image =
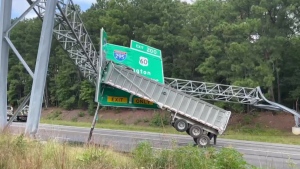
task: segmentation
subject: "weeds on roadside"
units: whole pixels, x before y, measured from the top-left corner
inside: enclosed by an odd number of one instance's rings
[[[242,154],[235,150],[231,148],[223,148],[218,151],[214,148],[206,148],[204,149],[195,147],[191,145],[183,147],[175,148],[171,150],[159,150],[155,151],[148,142],[141,142],[137,147],[133,153],[133,158],[136,165],[140,168],[149,168],[162,169],[166,168],[183,169],[192,169],[196,168],[207,169],[241,169],[256,168],[246,163],[246,162],[243,158]]]
[[[170,119],[168,115],[159,113],[156,112],[154,116],[150,121],[150,126],[157,127],[162,127],[167,125],[170,124],[169,118]]]
[[[132,165],[129,158],[107,149],[101,149],[95,146],[91,145],[82,146],[70,145],[67,143],[58,143],[54,141],[49,141],[45,143],[42,143],[38,141],[35,141],[24,138],[23,135],[16,137],[6,134],[0,134],[0,169],[17,169],[22,168],[26,169],[37,168],[41,169],[46,168],[58,168],[62,169],[77,168],[88,168],[92,169],[105,168],[125,168]]]
[[[218,150],[212,147],[206,148],[199,148],[191,145],[182,147],[179,147],[170,143],[172,145],[172,149],[159,150],[152,148],[151,144],[147,142],[141,142],[131,154],[125,154],[117,153],[109,149],[101,148],[96,145],[80,145],[65,143],[58,143],[54,141],[42,142],[30,140],[21,135],[16,137],[6,134],[0,134],[0,169],[17,169],[22,168],[26,169],[35,168],[43,169],[54,168],[67,169],[71,168],[108,169],[118,168],[171,169],[192,169],[196,168],[207,169],[245,169],[256,168],[247,164],[241,153],[232,148],[223,148]],[[294,163],[290,161],[288,163],[291,168],[295,167]]]

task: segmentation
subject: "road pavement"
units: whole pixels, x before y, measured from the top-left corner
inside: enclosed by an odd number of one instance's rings
[[[242,153],[247,162],[258,167],[281,169],[289,168],[289,164],[295,164],[296,168],[300,168],[300,146],[268,143],[235,140],[218,138],[216,148],[228,147],[232,147]],[[171,149],[175,146],[185,146],[190,144],[194,144],[194,142],[190,136],[186,135],[180,135],[144,132],[126,131],[122,130],[100,129],[94,129],[92,141],[103,146],[109,147],[118,151],[129,152],[134,149],[139,142],[148,141],[152,143],[153,148],[160,149]],[[40,124],[37,136],[42,140],[55,139],[59,141],[63,141],[86,142],[89,134],[90,128],[68,126],[44,124]],[[16,134],[24,132],[25,127],[25,123],[13,123],[11,126],[11,131]],[[212,140],[210,144],[214,144]]]

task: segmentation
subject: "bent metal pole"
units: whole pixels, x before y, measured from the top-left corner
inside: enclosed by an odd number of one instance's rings
[[[41,114],[43,98],[46,79],[50,54],[51,44],[53,34],[54,20],[56,5],[58,0],[50,0],[46,2],[46,6],[44,18],[42,28],[39,45],[34,75],[31,95],[30,100],[29,110],[28,117],[25,130],[25,134],[34,137],[37,132]]]
[[[9,47],[7,43],[4,38],[6,32],[9,28],[11,24],[11,16],[12,4],[12,0],[0,0],[0,130],[3,131],[7,122],[7,85],[8,67]]]

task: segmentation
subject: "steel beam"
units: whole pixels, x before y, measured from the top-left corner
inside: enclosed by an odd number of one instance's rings
[[[8,67],[9,47],[10,46],[6,43],[4,38],[7,30],[10,28],[11,22],[12,1],[13,0],[0,0],[1,1],[0,8],[0,130],[3,131],[7,122],[7,85]]]
[[[258,97],[256,88],[240,87],[241,86],[228,85],[212,83],[196,81],[187,80],[181,79],[169,78],[165,77],[164,79],[166,85],[176,89],[176,90],[181,91],[198,98],[201,99],[206,100],[210,100],[228,102],[238,103],[245,104],[251,104],[251,105],[255,104],[260,101],[262,99]]]
[[[57,10],[54,18],[56,24],[53,29],[55,38],[60,43],[63,48],[78,67],[83,76],[88,79],[95,84],[97,83],[98,67],[98,62],[99,56],[98,52],[93,44],[89,35],[80,17],[80,15],[75,6],[72,0],[59,0],[59,3],[57,5]],[[45,4],[50,0],[41,0],[37,6],[34,10],[41,20],[45,19],[44,18],[45,10]],[[36,0],[27,0],[28,4],[33,4]]]
[[[35,137],[36,132],[37,134],[38,127],[40,120],[44,91],[45,86],[48,67],[50,53],[53,31],[54,24],[54,20],[56,5],[58,0],[52,0],[47,2],[45,12],[42,28],[38,51],[35,69],[34,76],[30,101],[28,117],[25,130],[25,134]]]

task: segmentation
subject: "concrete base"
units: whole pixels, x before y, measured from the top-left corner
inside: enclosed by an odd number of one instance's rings
[[[296,135],[300,135],[300,127],[292,127],[292,133]]]

